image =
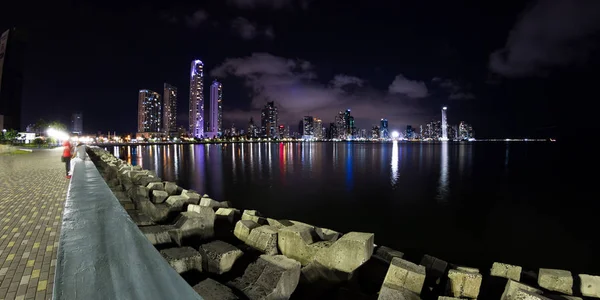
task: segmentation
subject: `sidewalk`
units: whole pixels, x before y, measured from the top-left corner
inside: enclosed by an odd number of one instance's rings
[[[64,163],[60,161],[62,148],[48,150],[36,150],[32,153],[11,155],[0,155],[0,299],[52,299],[52,290],[54,279],[57,247],[60,234],[61,218],[69,181],[65,177]]]

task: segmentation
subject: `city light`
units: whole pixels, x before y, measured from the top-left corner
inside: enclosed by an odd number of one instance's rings
[[[55,138],[61,141],[63,140],[67,140],[69,139],[69,135],[65,132],[61,131],[51,128],[50,127],[47,131],[47,135],[50,137]]]
[[[393,131],[391,134],[392,138],[397,139],[400,135],[398,131]]]
[[[447,106],[446,108],[444,105],[443,110],[447,110]]]

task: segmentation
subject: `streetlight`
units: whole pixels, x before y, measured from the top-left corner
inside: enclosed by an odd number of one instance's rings
[[[391,134],[392,138],[397,139],[399,136],[400,135],[398,131],[393,131]]]

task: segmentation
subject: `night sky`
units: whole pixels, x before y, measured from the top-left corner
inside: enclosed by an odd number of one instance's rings
[[[567,137],[590,129],[593,119],[590,105],[597,101],[597,75],[600,28],[600,1],[591,0],[519,1],[430,1],[216,0],[182,4],[175,2],[98,1],[74,4],[69,1],[47,1],[36,4],[14,1],[0,10],[0,29],[16,26],[27,29],[29,39],[25,68],[23,126],[41,118],[68,121],[72,112],[81,111],[84,115],[84,132],[110,131],[135,132],[138,89],[151,89],[161,93],[164,81],[179,87],[178,124],[187,126],[190,62],[200,58],[205,64],[205,99],[209,98],[208,87],[213,78],[220,78],[224,87],[224,126],[229,127],[233,121],[244,130],[251,115],[259,120],[259,110],[267,100],[277,101],[280,111],[280,121],[295,130],[302,116],[311,115],[332,123],[336,111],[351,108],[358,128],[371,128],[381,118],[388,118],[391,129],[404,129],[408,124],[416,126],[440,117],[440,106],[448,105],[449,124],[463,120],[473,124],[477,137]]]

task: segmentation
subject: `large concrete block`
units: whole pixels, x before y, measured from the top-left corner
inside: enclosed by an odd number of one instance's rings
[[[155,203],[164,203],[165,201],[169,196],[167,192],[160,190],[152,190],[152,201]]]
[[[228,284],[240,290],[250,299],[289,299],[291,295],[298,285],[300,274],[300,263],[281,255],[272,256],[266,255],[261,255],[257,261],[249,265],[241,278],[237,278]]]
[[[545,297],[539,294],[538,294],[523,290],[517,290],[515,297],[515,299],[524,300],[550,300],[550,298]]]
[[[482,275],[478,273],[474,273],[461,270],[453,269],[449,271],[448,275],[450,287],[452,294],[456,297],[471,298],[475,299],[478,297],[480,288],[482,281]]]
[[[315,256],[315,260],[324,266],[345,272],[351,273],[369,259],[373,253],[374,243],[374,234],[370,233],[351,232],[344,235],[328,248],[318,252]]]
[[[237,238],[246,243],[252,230],[260,226],[260,225],[253,221],[249,220],[241,220],[237,222],[234,230],[234,234]]]
[[[502,277],[514,280],[516,281],[520,281],[522,267],[502,263],[494,262],[489,275],[493,276]]]
[[[190,247],[183,247],[179,248],[172,248],[159,251],[165,259],[179,274],[192,270],[202,271],[202,258],[201,254],[197,251]]]
[[[261,225],[264,225],[268,223],[266,219],[260,216],[259,212],[255,210],[244,210],[242,214],[242,220],[251,220]]]
[[[138,226],[148,226],[155,225],[155,224],[149,216],[144,213],[137,210],[127,210],[127,212],[131,218],[134,223]]]
[[[395,257],[399,258],[403,258],[404,254],[404,253],[385,246],[381,246],[376,249],[374,255],[372,256],[376,257],[381,260],[388,263],[391,263],[393,258]]]
[[[138,183],[143,186],[146,186],[151,183],[155,182],[160,183],[162,184],[161,179],[162,178],[147,176],[142,176],[144,177],[140,177],[137,182]]]
[[[217,274],[222,274],[231,270],[236,260],[243,255],[243,252],[234,246],[222,241],[217,240],[207,244],[202,245],[200,248],[200,252],[202,253],[204,261],[206,262],[207,270],[209,272]]]
[[[378,300],[419,300],[421,299],[418,294],[415,293],[405,289],[399,288],[401,289],[394,289],[389,287],[383,286],[382,286],[380,291],[379,293]]]
[[[235,300],[239,299],[233,292],[230,288],[212,279],[208,278],[193,286],[193,289],[205,300]]]
[[[173,195],[175,196],[170,196],[166,199],[166,203],[170,210],[181,210],[183,207],[187,202],[188,198],[185,197],[180,195]]]
[[[352,278],[352,274],[337,270],[333,269],[327,267],[322,265],[316,261],[313,261],[301,269],[302,278],[304,282],[318,286],[322,286],[333,285],[348,281]],[[332,242],[326,241],[322,241],[325,243],[330,243]]]
[[[281,229],[286,227],[294,225],[293,223],[288,220],[279,220],[270,218],[266,218],[267,220],[268,225],[269,225],[277,229]]]
[[[426,270],[424,266],[417,265],[413,263],[394,256],[388,270],[388,271],[385,277],[383,285],[395,289],[406,289],[420,295],[426,276]]]
[[[315,231],[318,237],[323,241],[330,241],[334,242],[339,238],[340,234],[339,232],[329,229],[325,228],[321,228],[315,227]]]
[[[278,233],[278,245],[281,253],[290,258],[297,260],[304,266],[311,262],[316,252],[314,252],[314,248],[310,248],[309,245],[315,242],[313,238],[314,229],[305,226],[297,225],[290,226],[281,228]]]
[[[173,195],[177,195],[179,187],[173,182],[164,182],[164,189],[170,196]]]
[[[239,215],[239,210],[231,208],[218,208],[218,209],[215,214],[217,219],[222,219],[226,220],[230,223],[232,224],[236,221],[236,216]]]
[[[262,226],[251,230],[250,234],[245,242],[250,246],[266,254],[273,255],[278,254],[277,241],[277,229],[274,228],[268,225],[264,225]]]
[[[182,190],[181,195],[183,197],[186,199],[186,203],[189,204],[193,204],[197,205],[199,203],[200,199],[200,195],[197,193],[190,190]]]
[[[441,278],[445,273],[445,272],[449,264],[445,261],[432,256],[425,254],[419,264],[425,266],[426,270],[427,277],[433,279],[430,281],[434,282]]]
[[[579,274],[580,279],[581,281],[580,290],[583,296],[593,297],[598,298],[600,298],[600,276],[596,276],[584,274]]]
[[[164,186],[162,182],[150,182],[152,183],[147,183],[149,184],[145,186],[151,191],[157,190],[160,191],[164,191]]]
[[[140,227],[140,230],[153,245],[158,245],[171,243],[171,238],[168,230],[172,230],[172,227],[168,226],[156,225],[153,226]]]
[[[529,286],[513,280],[508,279],[505,289],[501,297],[501,300],[514,300],[518,299],[517,297],[517,293],[520,289],[521,290],[527,291],[531,293],[541,294],[543,292],[540,290]]]
[[[538,276],[538,285],[549,290],[554,291],[560,292],[565,294],[572,295],[573,278],[570,271],[554,269],[548,269],[540,268]]]
[[[171,237],[178,245],[182,244],[183,239],[188,238],[208,239],[214,237],[214,219],[215,221],[214,212],[210,209],[207,211],[193,212],[189,211],[180,213],[179,216],[173,227],[177,230],[170,231]]]
[[[204,206],[218,208],[226,208],[229,206],[227,202],[226,201],[220,202],[210,198],[206,197],[202,197],[200,200],[199,205]]]

